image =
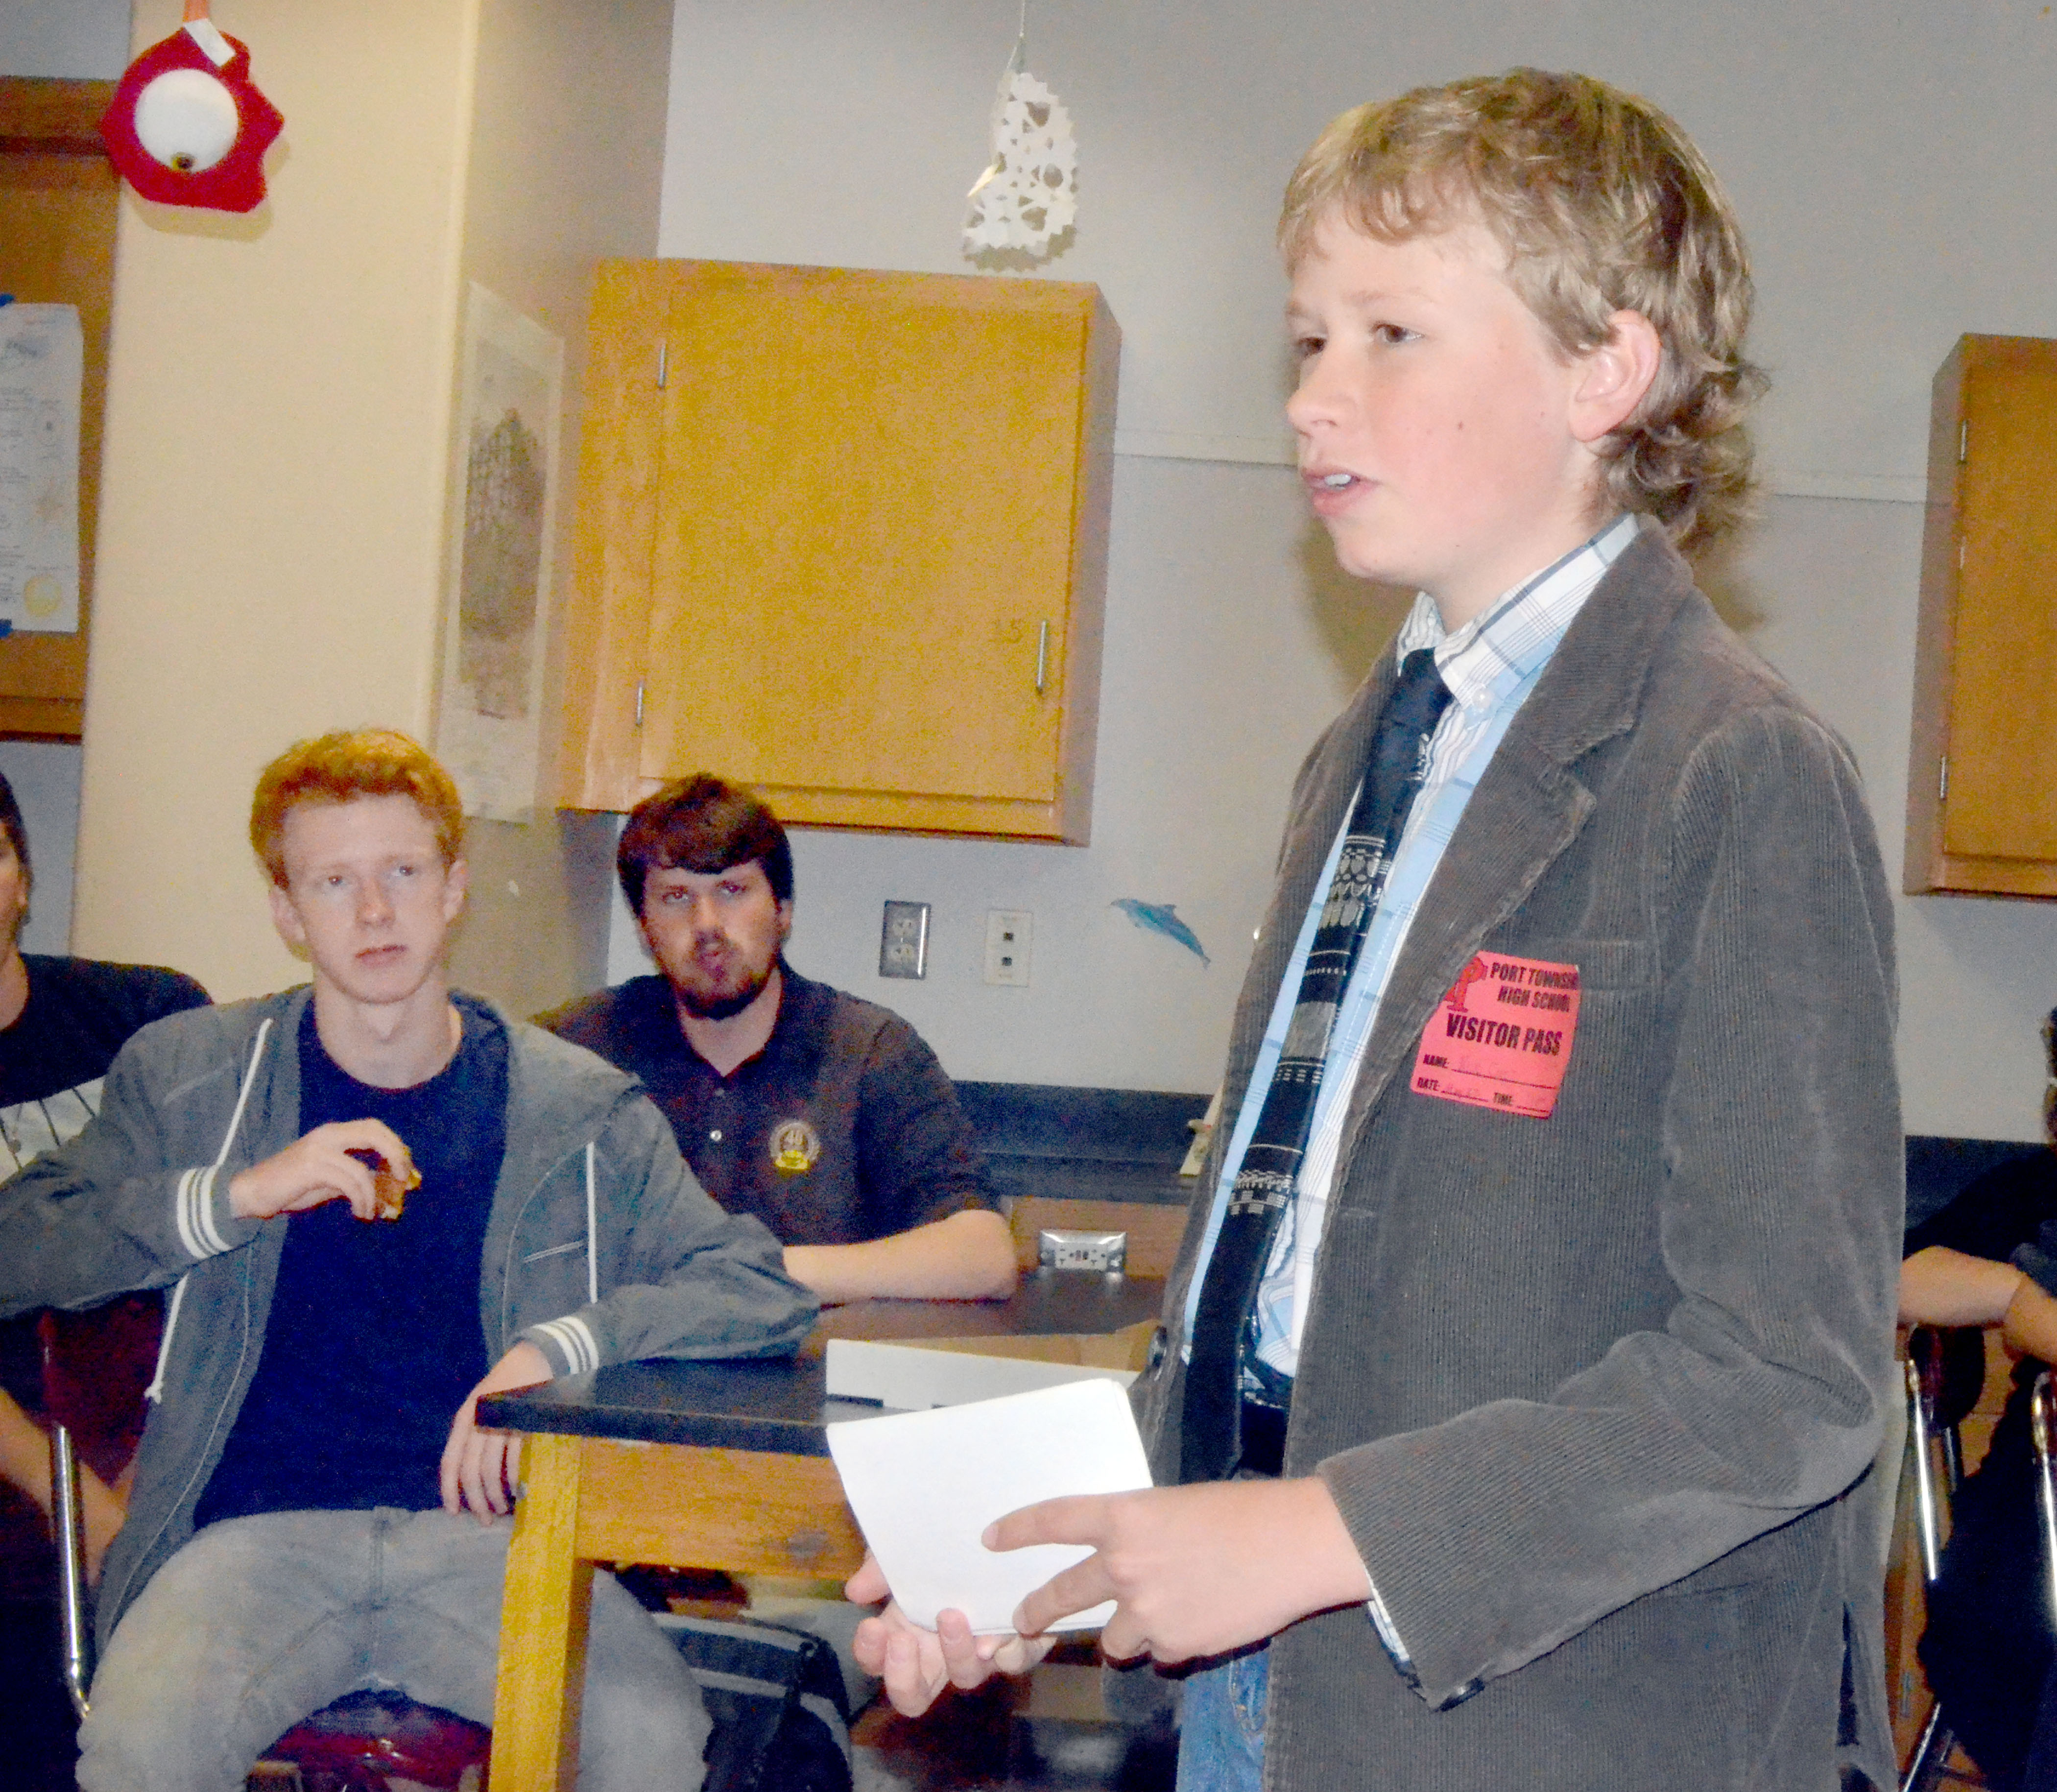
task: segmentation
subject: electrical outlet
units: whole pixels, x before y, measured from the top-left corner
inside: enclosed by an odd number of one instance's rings
[[[884,905],[878,971],[882,978],[925,979],[930,906],[924,902],[889,899]]]
[[[1044,1228],[1039,1235],[1039,1259],[1041,1267],[1056,1269],[1077,1269],[1113,1274],[1121,1273],[1125,1267],[1126,1231],[1096,1232]]]
[[[1026,986],[1029,985],[1032,938],[1032,914],[1028,911],[993,910],[989,911],[985,950],[984,981],[989,985]]]

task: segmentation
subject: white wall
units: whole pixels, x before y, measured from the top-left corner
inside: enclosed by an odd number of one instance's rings
[[[257,77],[288,121],[268,165],[267,201],[247,216],[152,206],[125,195],[119,229],[74,934],[81,953],[177,965],[224,998],[279,987],[305,974],[271,929],[244,832],[256,772],[295,738],[373,720],[429,736],[448,540],[446,499],[463,283],[473,273],[574,342],[583,338],[586,273],[596,254],[647,249],[654,233],[668,0],[568,9],[556,0],[239,0],[222,22],[249,41]],[[534,854],[482,831],[473,938],[517,939],[476,982],[525,1006],[530,969],[559,956],[554,839]],[[177,28],[176,0],[142,0],[135,31],[145,44]],[[176,868],[175,900],[138,899],[137,866]],[[532,1005],[562,999],[593,974],[596,953]]]
[[[1728,184],[1750,234],[1761,287],[1756,350],[1778,382],[1762,428],[1774,491],[1759,531],[1710,577],[1726,614],[1851,739],[1869,779],[1890,874],[1898,874],[1928,379],[1960,331],[2057,334],[2057,256],[2050,228],[2057,22],[2038,5],[1991,0],[1929,10],[1832,4],[1772,15],[1738,0],[1459,1],[1433,10],[1365,2],[1128,7],[1042,0],[1031,9],[1029,63],[1072,108],[1081,148],[1078,239],[1048,274],[1099,281],[1125,332],[1121,421],[1094,845],[1083,850],[818,833],[800,836],[796,964],[908,1013],[958,1076],[1199,1090],[1212,1086],[1293,764],[1369,660],[1393,610],[1352,596],[1310,534],[1280,456],[1279,278],[1269,244],[1278,192],[1299,150],[1336,110],[1408,85],[1523,61],[1584,68],[1651,95],[1693,132]],[[984,162],[986,112],[1017,18],[1014,0],[679,0],[660,253],[965,272],[957,245],[964,190]],[[2035,1135],[2040,1076],[2035,1025],[2057,995],[2057,906],[1926,898],[1901,901],[1902,1056],[1910,1129],[2021,1138]],[[879,901],[890,896],[935,903],[930,978],[912,985],[875,977]],[[977,969],[988,906],[1036,910],[1036,981],[1028,991],[987,989]],[[1214,956],[1211,969],[1109,909],[1118,894],[1177,902]],[[610,974],[640,967],[618,928]]]
[[[1900,877],[1922,513],[1914,505],[1774,499],[1759,529],[1735,562],[1710,581],[1726,615],[1849,741],[1864,773],[1889,877]],[[1895,900],[1902,1007],[1898,1044],[1908,1128],[1913,1132],[2002,1138],[2038,1138],[2044,1070],[2039,1027],[2057,999],[2057,903],[1901,896]]]
[[[109,80],[118,78],[129,58],[130,0],[6,0],[0,6],[0,73],[10,76]]]
[[[421,733],[430,715],[456,323],[464,145],[478,0],[376,0],[343,10],[288,0],[240,0],[223,22],[252,46],[254,76],[288,121],[268,164],[267,200],[245,216],[153,205],[125,191],[118,224],[74,925],[76,949],[86,956],[176,965],[224,999],[283,986],[306,975],[271,928],[245,831],[256,772],[291,739],[371,718]],[[134,24],[139,48],[178,29],[176,0],[141,0]],[[177,900],[137,901],[133,866],[178,866]]]
[[[1842,2],[1770,12],[1757,0],[1462,0],[1431,9],[1381,0],[1306,0],[1268,9],[1213,0],[1175,7],[1042,0],[1030,8],[1029,63],[1072,107],[1081,150],[1077,244],[1049,272],[1100,283],[1127,336],[1121,422],[1133,446],[1232,441],[1267,454],[1279,442],[1278,278],[1268,246],[1282,181],[1318,128],[1343,107],[1412,85],[1525,62],[1582,68],[1651,95],[1692,132],[1730,188],[1750,232],[1762,290],[1755,346],[1779,381],[1763,433],[1783,489],[1918,497],[1929,376],[1960,331],[2047,331],[2057,303],[2047,172],[2057,159],[2057,18],[2024,0],[1888,10]],[[1019,15],[1014,0],[679,0],[664,252],[964,271],[957,240],[964,191],[984,163],[987,109]]]

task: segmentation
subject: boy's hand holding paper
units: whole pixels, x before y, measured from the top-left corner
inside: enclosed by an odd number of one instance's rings
[[[1153,1489],[1125,1395],[1109,1382],[1083,1382],[1005,1398],[829,1426],[830,1448],[874,1558],[850,1583],[850,1596],[867,1604],[892,1593],[894,1607],[859,1630],[858,1659],[882,1679],[895,1708],[918,1715],[949,1685],[969,1688],[996,1672],[1021,1672],[1041,1658],[1048,1632],[1104,1626],[1102,1651],[1116,1660],[1149,1654],[1165,1662],[1225,1651],[1270,1634],[1313,1611],[1367,1596],[1365,1571],[1324,1483],[1315,1477]]]
[[[882,1680],[889,1701],[902,1715],[914,1718],[925,1713],[948,1685],[967,1691],[983,1684],[996,1674],[1025,1675],[1042,1659],[1055,1636],[974,1635],[963,1612],[949,1608],[941,1613],[934,1631],[912,1624],[896,1604],[888,1603],[879,1614],[861,1621],[854,1635],[853,1655],[864,1671]],[[889,1591],[875,1557],[870,1555],[846,1585],[846,1596],[858,1604],[871,1605],[888,1599]]]
[[[1314,1612],[1368,1599],[1370,1580],[1324,1481],[1314,1477],[1206,1483],[1125,1494],[1057,1499],[1004,1517],[989,1533],[991,1546],[1002,1551],[1030,1543],[1090,1544],[1092,1554],[1025,1596],[1016,1613],[1016,1627],[1025,1634],[1068,1627],[1058,1615],[1092,1601],[1116,1601],[1112,1614],[1100,1619],[1102,1654],[1119,1661],[1148,1655],[1165,1663],[1225,1653],[1270,1635]]]
[[[892,1704],[906,1715],[920,1715],[947,1685],[970,1689],[997,1672],[1023,1672],[1042,1656],[1041,1636],[1066,1614],[1117,1602],[1101,1633],[1102,1654],[1119,1661],[1147,1655],[1167,1663],[1225,1652],[1267,1636],[1314,1612],[1366,1599],[1369,1578],[1324,1481],[1311,1477],[1281,1481],[1252,1480],[1052,1499],[1008,1514],[986,1531],[988,1547],[1005,1551],[1024,1545],[1091,1545],[1092,1553],[1025,1595],[1014,1616],[1017,1635],[973,1634],[961,1613],[946,1607],[933,1627],[918,1625],[895,1607],[859,1627],[855,1652],[861,1664],[883,1679]],[[867,1604],[886,1596],[888,1579],[874,1560],[851,1579],[848,1596]]]
[[[1024,1596],[1090,1554],[1090,1544],[1044,1543],[997,1553],[981,1540],[994,1521],[1040,1501],[1149,1488],[1150,1473],[1125,1394],[1109,1382],[1084,1382],[995,1400],[829,1425],[827,1439],[848,1499],[899,1607],[914,1623],[933,1631],[943,1609],[963,1611],[977,1632],[1009,1633]],[[1052,1618],[1044,1627],[1092,1628],[1104,1622],[1113,1608],[1104,1604]]]

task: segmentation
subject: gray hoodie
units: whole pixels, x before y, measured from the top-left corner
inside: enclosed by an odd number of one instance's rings
[[[145,1028],[128,1043],[108,1073],[100,1114],[73,1142],[38,1160],[0,1191],[0,1317],[42,1304],[83,1308],[138,1287],[172,1288],[126,1524],[107,1556],[97,1616],[103,1643],[151,1576],[192,1534],[193,1510],[220,1458],[257,1366],[286,1231],[283,1221],[237,1219],[228,1203],[231,1179],[299,1136],[298,1030],[310,992],[305,986],[265,998],[181,1013]],[[563,1375],[638,1358],[758,1357],[790,1353],[812,1325],[818,1303],[782,1275],[780,1245],[757,1220],[724,1213],[704,1194],[680,1156],[670,1127],[632,1080],[585,1051],[503,1016],[509,1041],[506,1146],[478,1268],[481,1323],[489,1362],[525,1338]]]

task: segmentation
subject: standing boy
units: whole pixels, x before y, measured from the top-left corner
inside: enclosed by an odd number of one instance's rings
[[[1167,1350],[1139,1395],[1159,1487],[1144,1494],[1048,1502],[1000,1521],[989,1542],[1083,1541],[1096,1552],[1023,1602],[1024,1634],[1112,1596],[1107,1652],[1204,1664],[1186,1683],[1181,1786],[1663,1789],[1698,1786],[1813,1792],[1891,1778],[1877,1658],[1879,1564],[1858,1498],[1889,1376],[1900,1181],[1889,895],[1845,749],[1718,621],[1674,548],[1721,532],[1746,495],[1749,278],[1741,238],[1714,177],[1676,125],[1648,105],[1587,78],[1524,71],[1414,93],[1338,118],[1294,173],[1282,224],[1302,375],[1289,408],[1308,494],[1348,572],[1421,591],[1396,644],[1310,757],[1295,789],[1275,892],[1234,1025],[1218,1154],[1167,1296]],[[859,1639],[904,1709],[1024,1658],[1036,1644],[918,1632],[892,1613]]]
[[[755,1221],[723,1215],[692,1181],[660,1115],[620,1072],[446,985],[445,947],[466,894],[461,805],[448,775],[407,736],[371,731],[300,743],[264,771],[250,826],[280,935],[311,962],[313,988],[178,1016],[144,1029],[115,1061],[97,1116],[74,1141],[38,1159],[0,1196],[0,1313],[46,1301],[85,1306],[136,1287],[172,1289],[127,1521],[107,1557],[96,1615],[105,1649],[80,1738],[81,1787],[209,1790],[240,1784],[261,1750],[299,1719],[354,1688],[384,1687],[489,1723],[514,1461],[509,1436],[475,1425],[478,1397],[642,1356],[747,1356],[789,1350],[811,1323],[815,1303],[779,1274],[777,1244]],[[679,1655],[618,1585],[595,1582],[581,1783],[628,1792],[698,1785],[707,1722]]]

